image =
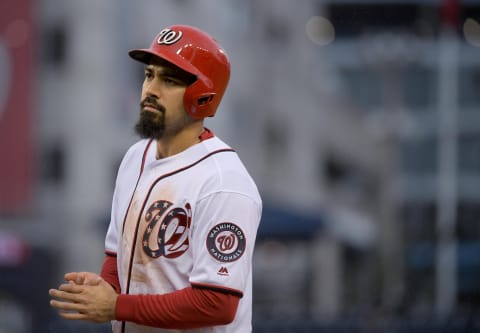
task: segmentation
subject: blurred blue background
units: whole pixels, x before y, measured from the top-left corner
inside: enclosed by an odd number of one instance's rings
[[[216,116],[205,124],[237,150],[257,183],[265,203],[254,259],[254,332],[480,332],[480,1],[432,0],[415,1],[375,0],[144,0],[140,1],[120,0],[0,0],[0,333],[87,332],[109,332],[108,325],[63,322],[48,306],[48,289],[58,285],[66,271],[99,271],[103,258],[103,246],[117,166],[126,150],[136,139],[132,126],[137,118],[143,67],[128,58],[128,49],[148,46],[157,32],[169,24],[193,24],[215,36],[231,56],[232,74],[229,88]]]

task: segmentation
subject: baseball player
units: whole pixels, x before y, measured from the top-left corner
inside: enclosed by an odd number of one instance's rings
[[[175,332],[242,333],[251,331],[252,301],[252,257],[257,230],[261,216],[262,204],[257,187],[234,150],[203,125],[204,118],[214,116],[227,86],[230,74],[230,64],[226,53],[216,41],[199,29],[183,25],[175,25],[162,30],[155,38],[149,49],[137,49],[129,52],[130,57],[145,64],[145,75],[142,88],[140,117],[135,129],[142,139],[128,150],[119,168],[113,198],[110,222],[105,241],[106,255],[100,275],[89,272],[72,272],[65,275],[66,282],[50,290],[51,304],[66,319],[99,322],[112,322],[113,333]]]

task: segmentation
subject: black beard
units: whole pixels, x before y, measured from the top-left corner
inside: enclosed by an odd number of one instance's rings
[[[165,130],[165,108],[157,102],[156,98],[151,96],[147,96],[141,101],[140,106],[140,118],[135,126],[135,130],[138,135],[142,138],[153,139],[159,139],[162,137]],[[147,105],[154,108],[159,111],[157,112],[143,111],[143,108]]]
[[[138,135],[142,138],[147,139],[154,139],[158,140],[162,137],[165,130],[164,112],[160,112],[156,113],[148,111],[141,111],[139,120],[135,126],[135,130]]]

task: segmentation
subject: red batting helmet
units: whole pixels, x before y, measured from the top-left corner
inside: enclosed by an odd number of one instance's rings
[[[183,25],[175,25],[164,29],[155,37],[149,49],[136,49],[129,52],[130,57],[141,62],[148,64],[152,56],[159,57],[196,76],[195,82],[188,86],[184,95],[184,105],[186,110],[193,118],[200,119],[214,115],[228,84],[230,73],[230,64],[225,50],[211,37],[204,32],[194,27]]]

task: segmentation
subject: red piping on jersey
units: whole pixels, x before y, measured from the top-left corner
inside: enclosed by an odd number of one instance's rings
[[[123,235],[126,219],[131,206],[132,201],[141,176],[143,173],[147,155],[149,148],[151,144],[154,140],[152,138],[147,144],[142,157],[142,162],[139,175],[137,179],[137,181],[129,203],[128,208],[124,217],[122,231],[122,235]]]
[[[142,159],[141,170],[138,179],[140,179],[140,177],[143,173],[146,159],[149,148],[151,144],[154,140],[152,138],[148,143],[145,149]],[[137,179],[137,183],[138,185],[138,181]]]
[[[152,191],[156,184],[160,181],[171,176],[184,171],[198,164],[204,160],[216,154],[226,152],[235,152],[235,150],[231,148],[227,148],[214,151],[204,156],[198,160],[186,166],[161,176],[154,181],[146,195],[139,214],[136,225],[135,230],[133,237],[133,244],[132,244],[130,257],[128,269],[127,284],[125,293],[128,294],[129,292],[130,282],[132,270],[132,266],[134,255],[137,239],[140,222],[145,206]],[[126,218],[125,216],[123,230],[125,226]]]
[[[190,283],[193,288],[209,290],[222,293],[225,294],[233,295],[242,298],[244,293],[236,289],[229,288],[222,286],[208,284],[194,283]]]

